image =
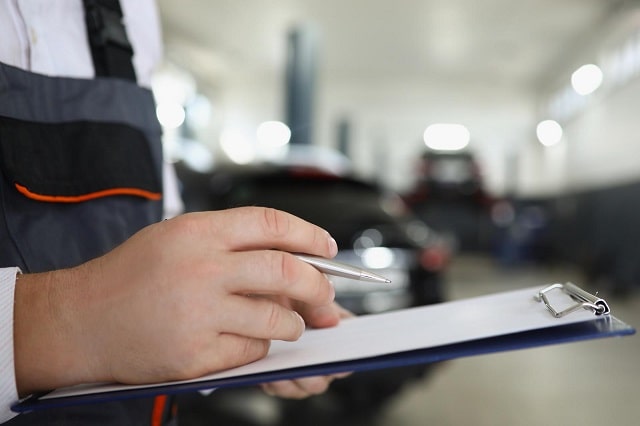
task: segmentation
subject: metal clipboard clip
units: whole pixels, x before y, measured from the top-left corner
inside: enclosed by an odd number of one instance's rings
[[[589,293],[583,290],[577,286],[571,283],[560,284],[560,282],[549,286],[539,291],[535,298],[538,302],[542,301],[555,318],[559,318],[580,309],[592,310],[595,315],[606,315],[610,313],[610,309],[605,300]],[[571,297],[577,303],[563,310],[559,311],[553,308],[547,296],[549,292],[556,289],[560,290]]]

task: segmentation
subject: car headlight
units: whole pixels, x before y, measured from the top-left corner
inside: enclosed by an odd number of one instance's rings
[[[390,267],[394,263],[395,259],[394,252],[390,249],[386,247],[373,247],[363,250],[361,257],[364,266],[371,269],[382,269]]]

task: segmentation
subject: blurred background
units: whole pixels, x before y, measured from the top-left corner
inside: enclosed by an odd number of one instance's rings
[[[328,228],[339,241],[342,259],[393,275],[394,287],[373,289],[336,281],[338,299],[356,313],[365,314],[556,282],[571,281],[610,300],[615,315],[637,327],[640,322],[640,222],[640,78],[640,1],[624,0],[267,0],[158,0],[166,48],[164,62],[154,82],[158,116],[164,128],[165,154],[176,166],[187,210],[217,209],[243,205],[268,205],[291,211]],[[295,403],[274,400],[253,389],[184,396],[183,424],[317,424],[436,425],[585,424],[635,425],[640,414],[637,399],[640,371],[635,359],[640,349],[637,336],[620,340],[583,343],[457,360],[438,365],[359,375],[337,384],[327,396]]]

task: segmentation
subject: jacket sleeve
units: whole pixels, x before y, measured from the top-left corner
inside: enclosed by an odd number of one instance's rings
[[[19,268],[0,268],[0,423],[4,423],[14,417],[17,414],[11,411],[10,406],[15,403],[18,399],[15,376],[13,337],[13,318],[14,292],[16,280],[16,276],[19,272]]]

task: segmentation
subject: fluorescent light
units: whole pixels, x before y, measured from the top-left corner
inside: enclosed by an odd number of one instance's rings
[[[460,124],[438,123],[427,127],[423,135],[426,146],[434,150],[457,151],[465,148],[470,143],[470,132],[466,127]]]
[[[158,120],[163,127],[167,129],[175,129],[179,127],[184,123],[186,114],[184,109],[182,105],[178,103],[168,102],[159,103],[156,108],[156,113]]]
[[[552,146],[560,142],[562,138],[563,134],[563,130],[559,123],[553,120],[544,120],[537,125],[536,132],[539,142],[545,146]]]
[[[257,138],[259,143],[264,146],[271,147],[280,147],[289,143],[291,136],[291,129],[285,124],[278,121],[267,121],[260,124],[257,130]]]
[[[603,80],[603,74],[601,70],[597,65],[591,64],[580,66],[572,75],[571,80],[572,86],[577,93],[584,96],[589,95],[599,88]]]

